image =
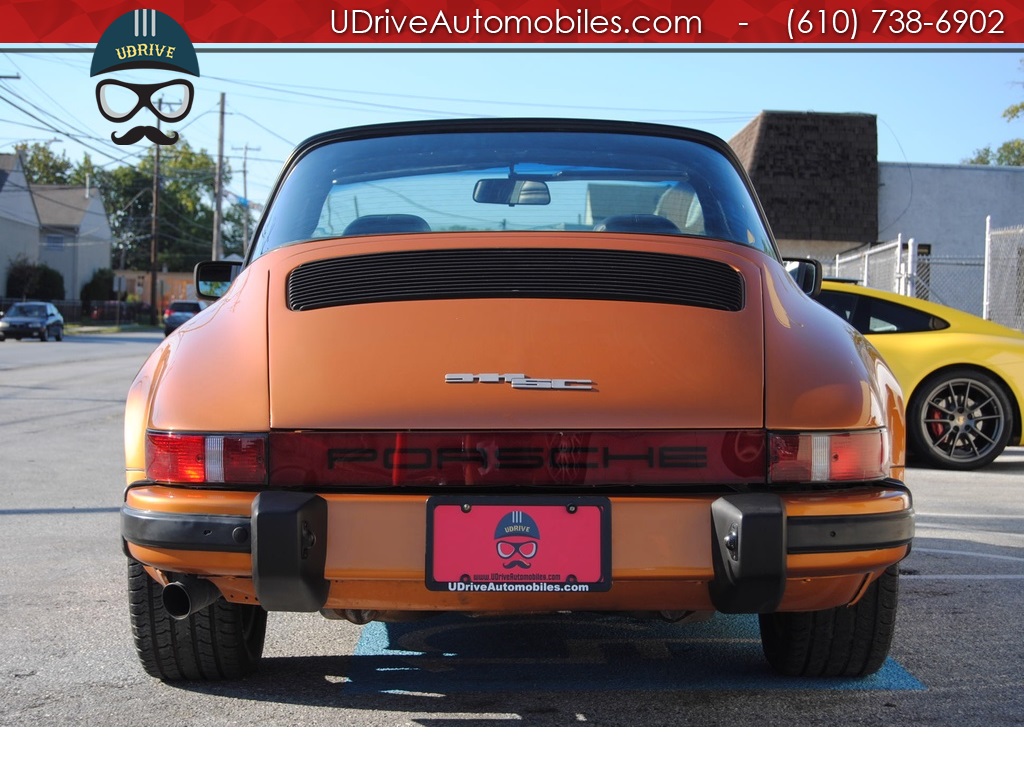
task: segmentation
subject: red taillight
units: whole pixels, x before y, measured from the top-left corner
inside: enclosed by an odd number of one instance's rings
[[[876,429],[856,432],[769,434],[769,481],[778,483],[789,482],[856,482],[882,479],[889,476],[891,461],[887,429]]]
[[[152,481],[181,484],[202,484],[249,485],[266,483],[266,435],[215,435],[148,432],[146,442],[146,474]]]

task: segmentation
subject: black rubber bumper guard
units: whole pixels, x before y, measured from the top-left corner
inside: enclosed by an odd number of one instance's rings
[[[252,561],[254,586],[259,603],[268,611],[293,611],[312,612],[320,610],[326,603],[330,585],[325,576],[328,513],[326,500],[315,494],[292,492],[270,491],[259,493],[252,503]]]
[[[252,503],[250,517],[151,512],[122,506],[121,523],[122,536],[125,541],[141,546],[159,549],[251,553],[253,578],[257,599],[264,608],[271,611],[316,612],[321,609],[327,601],[330,584],[325,577],[328,511],[326,499],[311,493],[277,491],[266,491],[258,494]]]
[[[712,554],[715,577],[708,587],[716,610],[725,613],[770,613],[776,610],[783,596],[787,577],[786,558],[788,554],[824,554],[884,549],[910,545],[914,534],[914,514],[912,506],[898,512],[863,515],[810,516],[787,519],[784,502],[778,495],[767,493],[748,493],[720,497],[712,505]],[[909,490],[901,483],[889,481],[883,485],[904,491],[910,499]]]
[[[264,491],[254,499],[250,517],[149,512],[122,507],[122,536],[128,542],[152,548],[251,553],[254,585],[259,602],[270,611],[316,612],[326,605],[330,584],[325,577],[328,508],[324,498],[310,492]],[[787,520],[783,500],[771,492],[722,496],[714,501],[711,508],[714,578],[708,587],[716,609],[724,613],[766,613],[775,611],[786,587],[786,554],[835,553],[891,548],[910,544],[914,531],[913,506],[899,512],[864,515],[814,516]],[[886,486],[910,493],[901,483],[887,482]]]

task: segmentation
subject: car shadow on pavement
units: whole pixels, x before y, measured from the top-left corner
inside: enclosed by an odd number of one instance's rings
[[[560,615],[505,618],[466,618],[452,614],[420,622],[365,625],[354,655],[263,659],[259,672],[248,680],[223,686],[203,686],[205,693],[318,707],[436,714],[473,712],[508,713],[513,699],[568,701],[592,695],[634,693],[641,700],[644,694],[696,693],[740,691],[920,691],[925,687],[891,658],[878,673],[863,679],[792,679],[774,673],[763,658],[755,617],[716,615],[712,621],[683,625],[621,617]],[[528,725],[531,716],[552,717],[556,709],[520,714]],[[501,724],[491,719],[481,719],[481,724]],[[422,724],[442,724],[433,719]]]

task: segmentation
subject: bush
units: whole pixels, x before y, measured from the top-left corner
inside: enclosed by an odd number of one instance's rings
[[[65,299],[64,277],[57,271],[45,265],[32,264],[23,258],[14,261],[9,268],[7,277],[6,296],[14,298],[52,301]]]
[[[83,303],[87,305],[94,301],[99,302],[117,298],[114,294],[114,272],[110,269],[98,269],[93,275],[89,282],[82,287],[80,297]]]

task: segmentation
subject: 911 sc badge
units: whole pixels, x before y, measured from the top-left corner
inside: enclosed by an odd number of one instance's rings
[[[465,384],[482,383],[486,384],[509,383],[513,389],[572,390],[594,390],[594,382],[589,379],[547,378],[539,378],[531,377],[521,373],[508,373],[504,374],[490,373],[473,374],[469,373],[450,373],[445,375],[445,383],[452,384]]]

